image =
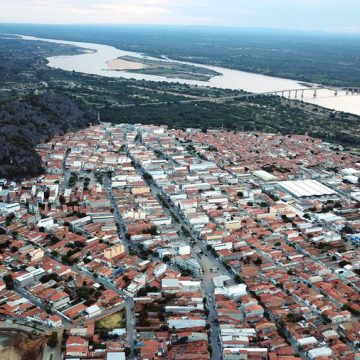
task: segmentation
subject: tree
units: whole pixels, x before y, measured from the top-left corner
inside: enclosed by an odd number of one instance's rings
[[[178,345],[185,344],[187,343],[188,339],[188,337],[186,336],[181,337],[180,339],[178,339],[177,343]]]
[[[148,295],[147,294],[147,292],[145,288],[141,288],[138,292],[138,294],[137,295],[141,297],[144,296]]]
[[[259,257],[258,257],[253,261],[255,265],[260,266],[262,263],[262,259]]]
[[[5,282],[6,288],[8,290],[13,290],[14,288],[14,281],[11,274],[8,274],[3,277],[3,281]]]
[[[10,214],[6,216],[5,221],[6,226],[9,226],[14,218],[15,218],[15,214],[14,213],[10,213]]]
[[[293,323],[298,322],[304,320],[304,317],[300,314],[293,313],[289,313],[288,315],[287,313],[287,317],[288,321],[293,322]]]
[[[342,268],[343,268],[347,265],[351,265],[351,263],[345,260],[343,260],[339,262],[339,266]]]
[[[288,218],[286,214],[282,214],[281,217],[284,222],[291,222],[291,219]]]
[[[87,264],[91,262],[91,259],[87,257],[86,256],[83,260],[84,264]]]
[[[52,332],[52,333],[47,343],[48,346],[52,348],[55,348],[58,344],[58,337],[57,332]]]
[[[148,173],[144,173],[143,177],[145,181],[150,182],[152,181],[152,176]]]
[[[44,275],[40,278],[40,282],[43,283],[45,283],[51,280],[53,280],[57,282],[60,280],[58,274],[54,272],[53,273]]]
[[[191,234],[183,225],[181,228],[183,233],[185,237],[190,237],[191,235]]]
[[[154,236],[155,235],[157,234],[157,226],[153,225],[152,225],[149,230],[150,234]]]
[[[71,258],[66,255],[63,255],[61,259],[62,262],[67,265],[71,265],[70,266],[74,264],[74,262]]]
[[[147,318],[148,316],[147,312],[144,307],[140,312],[139,315],[139,325],[142,326],[148,326],[149,324],[149,322]]]
[[[87,300],[90,298],[90,289],[85,286],[80,286],[76,291],[77,296],[82,299]]]

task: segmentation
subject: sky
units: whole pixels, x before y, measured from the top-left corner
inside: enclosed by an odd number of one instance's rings
[[[0,0],[0,23],[33,23],[56,24],[147,24],[190,25],[231,26],[242,27],[268,28],[360,33],[360,0]]]

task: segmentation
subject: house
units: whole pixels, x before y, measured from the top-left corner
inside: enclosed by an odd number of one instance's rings
[[[44,322],[48,323],[46,324],[54,328],[57,328],[62,326],[62,322],[61,318],[57,315],[52,315]]]
[[[48,302],[52,307],[55,311],[56,310],[66,307],[70,303],[70,299],[67,293],[60,291],[49,297]]]
[[[92,305],[92,306],[87,307],[84,311],[86,317],[89,318],[96,316],[102,313],[100,312],[102,311],[100,307],[96,305]]]
[[[178,256],[173,259],[173,262],[183,270],[187,270],[194,274],[194,275],[199,276],[202,274],[202,267],[199,263],[197,259],[185,256]]]
[[[352,316],[350,312],[346,310],[340,312],[336,312],[331,310],[325,310],[323,313],[324,315],[328,317],[333,324],[337,324],[345,322],[350,321]]]
[[[112,246],[109,248],[104,249],[104,257],[107,259],[111,259],[120,255],[124,253],[125,252],[125,248],[123,244],[119,244]]]
[[[262,317],[264,314],[264,310],[262,306],[260,305],[251,305],[244,308],[245,317],[247,318],[256,317]]]

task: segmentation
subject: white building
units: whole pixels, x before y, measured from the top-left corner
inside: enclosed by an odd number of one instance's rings
[[[101,314],[101,309],[100,307],[96,305],[94,305],[87,307],[85,310],[85,316],[88,318],[90,318],[98,315]]]
[[[54,222],[53,218],[43,218],[45,219],[40,219],[37,224],[37,225],[39,228],[42,227],[46,229],[46,230],[50,229],[54,226]]]
[[[161,264],[155,267],[153,272],[155,277],[157,278],[164,274],[166,272],[167,266],[166,264]]]
[[[315,180],[308,179],[306,180],[286,181],[278,182],[278,185],[287,192],[294,196],[298,198],[307,197],[316,197],[328,195],[335,195],[336,193],[335,191],[319,182]]]
[[[312,349],[308,351],[308,357],[311,359],[315,359],[321,356],[322,357],[330,357],[332,354],[332,350],[328,347],[322,347],[318,348]]]
[[[0,214],[4,215],[8,215],[8,214],[16,212],[20,210],[20,204],[18,203],[0,203]]]
[[[167,321],[167,323],[170,329],[174,328],[177,329],[188,328],[201,327],[205,327],[206,323],[206,320],[200,317],[193,317],[184,316],[180,317],[169,317]]]
[[[197,276],[200,276],[202,273],[202,267],[196,259],[188,257],[188,258],[179,256],[174,258],[174,263],[181,268],[181,269],[190,271],[192,273]]]
[[[220,288],[220,287],[215,288],[215,295],[220,294],[224,295],[234,300],[236,300],[243,296],[247,294],[247,286],[244,284],[235,284],[237,285],[233,285],[225,287]]]

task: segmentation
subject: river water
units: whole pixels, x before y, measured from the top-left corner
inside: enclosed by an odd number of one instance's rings
[[[222,88],[224,89],[243,90],[254,93],[268,92],[291,89],[300,89],[304,88],[303,81],[302,83],[292,80],[268,76],[213,66],[187,63],[178,61],[175,62],[189,64],[213,70],[221,74],[212,78],[208,81],[199,81],[183,79],[165,78],[167,77],[120,71],[110,70],[107,63],[108,61],[113,60],[121,56],[130,56],[140,58],[145,58],[143,54],[121,50],[114,47],[100,44],[49,39],[21,36],[26,40],[35,40],[76,46],[90,50],[81,55],[59,56],[51,57],[47,58],[48,62],[48,66],[59,69],[109,77],[118,77],[130,79],[154,81],[176,82],[184,84]],[[313,92],[309,91],[305,91],[303,100],[308,103],[319,105],[330,109],[347,112],[360,115],[360,95],[347,94],[343,91],[338,92],[338,96],[334,96],[334,91],[322,89],[317,92],[316,98],[313,97]],[[290,98],[294,98],[295,94],[293,91]],[[154,58],[146,56],[149,60]]]

